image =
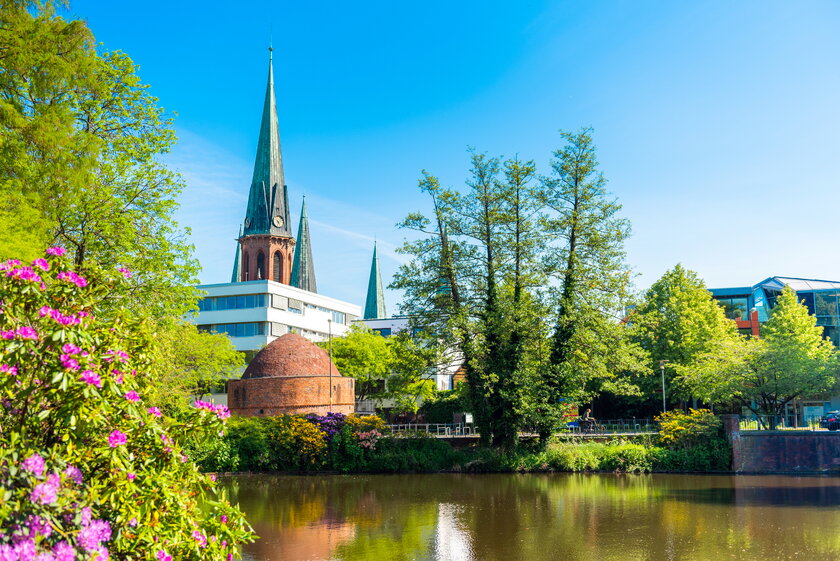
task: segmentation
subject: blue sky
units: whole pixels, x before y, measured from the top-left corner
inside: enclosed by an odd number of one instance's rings
[[[837,224],[840,205],[840,2],[620,2],[475,2],[158,2],[128,3],[81,0],[72,2],[68,13],[86,19],[104,48],[125,50],[140,67],[139,73],[166,110],[175,113],[179,142],[167,161],[187,180],[178,221],[191,228],[204,283],[229,281],[238,225],[244,216],[265,87],[269,37],[273,40],[281,141],[295,227],[303,193],[307,197],[318,286],[321,293],[363,305],[373,242],[377,238],[386,284],[403,258],[393,252],[405,235],[393,227],[407,212],[428,209],[416,186],[422,168],[438,175],[443,183],[460,188],[467,174],[469,145],[492,154],[534,159],[543,174],[559,141],[558,130],[594,126],[602,169],[634,230],[626,249],[641,289],[679,262],[699,273],[710,286],[749,285],[774,274],[840,280]],[[400,295],[388,293],[388,310],[394,312]]]

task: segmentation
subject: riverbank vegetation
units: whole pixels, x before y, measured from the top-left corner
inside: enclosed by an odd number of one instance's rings
[[[208,471],[285,472],[302,473],[325,472],[356,473],[467,472],[551,472],[611,471],[630,472],[679,471],[695,472],[728,471],[731,461],[729,445],[723,435],[720,420],[706,410],[686,412],[676,411],[664,415],[661,420],[662,430],[659,434],[597,440],[560,433],[544,448],[537,439],[521,439],[518,446],[508,450],[472,445],[456,448],[446,441],[423,434],[402,433],[388,434],[383,419],[373,416],[344,416],[340,414],[238,418],[231,419],[224,436],[193,440],[192,455],[203,469]]]

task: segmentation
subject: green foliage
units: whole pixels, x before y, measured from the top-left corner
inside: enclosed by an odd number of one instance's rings
[[[719,306],[696,273],[686,269],[678,264],[657,280],[645,294],[642,303],[633,310],[631,317],[633,339],[649,353],[654,375],[647,377],[640,382],[647,395],[653,394],[655,389],[659,389],[659,361],[667,361],[666,372],[669,388],[668,395],[674,398],[691,396],[691,388],[683,387],[682,378],[674,375],[694,362],[705,353],[713,352],[716,348],[735,342],[739,336],[734,322],[725,317],[723,309]]]
[[[269,468],[277,471],[284,470],[303,471],[316,470],[322,466],[327,445],[324,435],[317,427],[302,417],[291,415],[280,415],[260,421],[266,425],[266,435],[270,457]]]
[[[461,413],[469,411],[469,403],[464,391],[459,387],[454,390],[438,391],[424,401],[419,411],[427,423],[452,423],[454,413]]]
[[[230,339],[227,335],[199,331],[195,324],[180,319],[159,326],[153,349],[154,361],[161,365],[162,375],[158,380],[150,399],[156,404],[169,410],[182,409],[193,401],[223,386],[225,381],[236,376],[244,364],[243,354],[236,351]]]
[[[401,333],[388,337],[383,337],[361,324],[354,324],[344,337],[335,338],[330,342],[318,344],[324,349],[331,344],[333,361],[341,374],[355,379],[356,396],[358,400],[373,399],[381,404],[385,400],[393,400],[396,412],[416,411],[420,402],[434,390],[434,382],[424,377],[431,366],[435,351],[433,347],[418,343],[407,333]]]
[[[236,544],[252,537],[242,515],[214,492],[214,485],[186,454],[188,440],[219,433],[227,410],[202,403],[175,418],[163,415],[144,401],[148,389],[157,375],[147,353],[151,337],[142,323],[127,313],[115,313],[106,320],[101,317],[97,305],[125,281],[121,275],[89,267],[85,279],[72,269],[56,247],[30,267],[11,261],[2,265],[0,279],[0,403],[0,523],[0,547],[12,540],[31,540],[38,553],[61,549],[60,541],[88,556],[101,547],[100,556],[106,548],[114,559],[156,559],[160,549],[177,559],[223,559],[236,552]],[[31,516],[39,517],[53,528],[53,532],[36,534]],[[92,531],[108,526],[110,532],[97,532],[96,544],[87,539]]]
[[[797,398],[818,396],[831,389],[836,383],[838,372],[837,354],[831,341],[822,337],[822,328],[816,325],[816,317],[810,315],[806,307],[798,302],[794,291],[786,286],[778,298],[769,319],[761,328],[762,339],[741,339],[721,342],[708,352],[699,356],[694,363],[681,370],[680,375],[694,394],[709,401],[736,400],[760,415],[781,416],[787,403]]]
[[[66,21],[54,14],[53,3],[17,2],[3,4],[0,43],[3,61],[0,77],[0,217],[26,218],[27,235],[4,237],[0,250],[5,255],[30,255],[50,242],[67,247],[78,270],[83,273],[91,262],[108,263],[135,271],[130,281],[118,287],[118,292],[104,295],[100,309],[125,307],[155,318],[179,317],[196,305],[195,278],[198,268],[185,234],[172,219],[183,184],[180,178],[161,164],[159,157],[167,152],[175,141],[173,124],[137,77],[135,64],[122,52],[97,52],[91,32],[82,21]],[[19,230],[22,222],[3,220]]]
[[[554,153],[551,176],[544,179],[541,196],[549,211],[545,219],[545,227],[551,241],[546,259],[551,275],[562,283],[554,304],[556,312],[551,348],[552,369],[546,372],[546,384],[550,389],[550,403],[562,397],[582,404],[604,390],[619,395],[638,392],[625,374],[646,372],[646,352],[628,338],[628,331],[621,321],[631,288],[630,270],[625,261],[624,241],[630,236],[630,222],[619,217],[621,206],[606,190],[606,180],[598,169],[596,149],[588,128],[577,133],[561,132],[565,145]]]
[[[709,410],[705,409],[690,409],[688,413],[681,410],[674,410],[663,413],[656,418],[660,423],[659,441],[668,448],[691,448],[720,435],[723,426],[722,421]]]
[[[645,352],[627,338],[627,330],[620,321],[629,288],[629,269],[625,266],[623,243],[629,232],[628,222],[617,217],[620,206],[607,197],[588,130],[577,134],[562,133],[567,146],[555,153],[552,176],[538,182],[534,162],[515,159],[505,161],[473,152],[466,193],[443,188],[435,177],[424,172],[419,188],[431,198],[433,213],[428,217],[414,212],[400,225],[421,235],[419,239],[406,241],[401,251],[413,259],[399,269],[392,286],[404,291],[403,311],[440,342],[458,350],[464,361],[470,407],[485,443],[511,448],[523,427],[536,427],[544,440],[561,424],[561,400],[584,400],[602,391],[629,394],[638,390],[623,376],[626,372],[645,372]],[[547,340],[551,322],[554,326],[554,338]]]

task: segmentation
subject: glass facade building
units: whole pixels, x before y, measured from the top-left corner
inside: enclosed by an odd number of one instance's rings
[[[735,320],[741,330],[750,329],[753,318],[760,324],[767,321],[777,299],[785,285],[793,289],[799,299],[817,319],[817,325],[823,326],[823,332],[836,346],[840,346],[840,282],[789,277],[770,277],[753,286],[711,289],[712,295],[723,307],[728,318]],[[756,313],[755,318],[751,317],[753,309]]]

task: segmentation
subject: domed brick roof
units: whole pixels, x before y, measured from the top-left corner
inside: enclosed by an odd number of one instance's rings
[[[328,353],[300,335],[292,333],[287,333],[270,343],[253,358],[242,377],[243,379],[294,376],[329,376],[331,363]],[[334,364],[332,364],[332,376],[341,376]]]

